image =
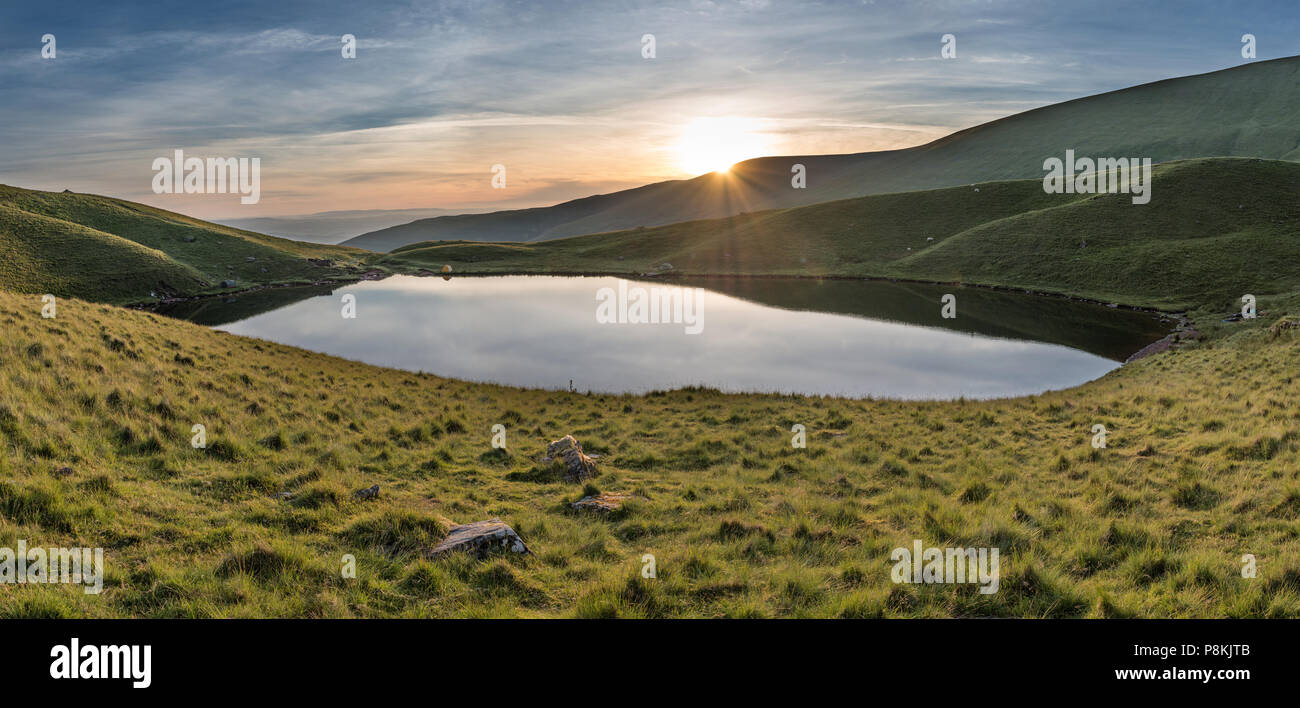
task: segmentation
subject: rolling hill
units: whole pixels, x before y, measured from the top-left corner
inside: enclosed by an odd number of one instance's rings
[[[157,297],[217,292],[221,281],[230,280],[239,288],[293,281],[297,282],[343,277],[350,275],[368,254],[358,249],[302,243],[219,225],[132,202],[87,194],[44,192],[0,185],[0,287],[18,292],[37,292],[117,303],[145,302]]]
[[[1204,157],[1230,156],[1288,160],[1300,159],[1300,56],[1238,66],[1210,73],[1155,82],[1039,108],[966,129],[930,143],[902,150],[842,155],[766,157],[740,162],[725,174],[711,173],[692,179],[661,182],[629,190],[575,200],[549,207],[425,219],[356,236],[343,244],[378,251],[390,251],[417,242],[435,240],[531,242],[576,235],[720,217],[767,209],[792,207],[873,194],[921,190],[982,182],[1042,176],[1042,160],[1073,148],[1080,156],[1148,157],[1157,162]],[[789,183],[793,164],[806,165],[807,189],[793,189]]]
[[[392,269],[437,269],[446,263],[459,273],[527,272],[646,273],[883,277],[1000,286],[1080,296],[1097,300],[1172,309],[1300,288],[1300,163],[1239,158],[1217,158],[1168,163],[1154,168],[1151,203],[1134,206],[1129,195],[1045,194],[1040,180],[1014,180],[927,191],[877,195],[802,207],[534,243],[431,242],[404,247],[373,261]]]

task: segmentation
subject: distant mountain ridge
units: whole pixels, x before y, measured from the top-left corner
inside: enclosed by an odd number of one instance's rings
[[[1205,157],[1251,157],[1300,161],[1300,56],[1246,64],[1205,74],[1168,79],[1042,107],[962,130],[928,144],[900,150],[840,155],[763,157],[741,162],[724,174],[711,173],[691,179],[668,181],[545,207],[424,219],[363,234],[342,244],[383,252],[421,241],[440,240],[533,242],[568,236],[654,226],[776,208],[785,208],[873,194],[931,189],[997,180],[1041,177],[1043,160],[1073,148],[1079,156],[1148,157],[1158,162]],[[797,163],[806,166],[807,189],[791,188],[791,167]]]
[[[402,248],[370,260],[374,267],[410,272],[451,266],[454,273],[589,273],[899,278],[939,283],[992,285],[1172,310],[1212,304],[1231,313],[1245,293],[1259,295],[1300,290],[1300,162],[1246,158],[1203,158],[1163,163],[1153,169],[1149,204],[1136,205],[1129,194],[1046,194],[1039,179],[1010,180],[922,191],[889,193],[722,218],[527,243],[429,242]]]
[[[335,244],[359,233],[372,231],[407,223],[413,220],[468,213],[483,213],[493,210],[482,208],[458,209],[430,208],[412,208],[408,209],[390,209],[330,211],[299,215],[218,219],[213,222],[240,229],[285,238],[314,243]]]

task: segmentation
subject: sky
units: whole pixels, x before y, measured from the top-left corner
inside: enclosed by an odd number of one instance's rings
[[[1256,61],[1300,54],[1300,9],[1293,0],[1271,1],[880,0],[874,1],[685,0],[672,2],[527,0],[373,1],[72,2],[0,0],[0,184],[106,194],[210,219],[296,214],[345,209],[449,208],[534,206],[697,174],[747,157],[875,151],[919,145],[965,127],[1043,105],[1147,82],[1241,65],[1243,33],[1256,36]],[[178,149],[187,156],[260,159],[260,199],[245,205],[236,194],[155,194],[153,161]],[[956,57],[941,57],[944,34],[955,36]],[[343,58],[344,34],[356,37],[355,58]],[[505,188],[492,187],[495,165],[504,166]],[[42,56],[46,33],[54,36],[54,58]],[[645,57],[646,34],[654,37],[654,57]]]

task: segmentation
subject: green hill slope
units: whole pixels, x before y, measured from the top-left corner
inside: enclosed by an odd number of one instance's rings
[[[738,163],[728,174],[710,174],[688,180],[669,181],[544,208],[426,219],[357,236],[344,244],[383,252],[425,240],[530,241],[733,215],[744,212],[798,206],[865,195],[920,190],[998,180],[1041,177],[1043,160],[1074,148],[1079,156],[1150,157],[1156,162],[1226,156],[1300,160],[1300,56],[1244,65],[1206,74],[1159,81],[1043,107],[963,130],[928,144],[903,150],[843,155],[765,157]],[[791,166],[802,163],[807,168],[807,189],[791,189]]]
[[[0,279],[0,286],[17,291],[48,293],[91,299],[116,300],[147,287],[180,291],[203,288],[202,274],[169,258],[163,253],[117,236],[70,222],[34,214],[0,204]]]
[[[1211,299],[1239,298],[1242,294],[1276,293],[1300,288],[1300,164],[1233,159],[1190,161],[1166,165],[1157,170],[1151,204],[1133,206],[1125,195],[1107,195],[1075,200],[1055,208],[1033,211],[986,223],[893,264],[893,272],[928,279],[1001,284],[1080,295],[1097,299],[1133,301],[1136,293],[1147,292],[1146,304],[1170,307]]]
[[[1300,163],[1228,158],[1168,163],[1154,169],[1151,203],[1135,206],[1128,195],[1056,195],[1044,193],[1041,180],[1021,180],[922,192],[871,196],[804,207],[528,244],[427,243],[405,247],[374,261],[396,269],[436,268],[449,263],[456,272],[581,272],[636,273],[671,271],[686,274],[719,274],[890,277],[1023,288],[1154,307],[1178,308],[1263,292],[1284,292],[1300,286],[1300,262],[1294,256],[1300,245]]]
[[[120,303],[149,301],[151,291],[160,295],[185,295],[215,291],[223,280],[234,280],[237,288],[291,281],[344,277],[368,254],[357,249],[302,243],[222,226],[132,202],[87,194],[42,192],[0,185],[0,287],[22,292],[38,292]],[[306,259],[327,259],[335,265],[318,267]]]

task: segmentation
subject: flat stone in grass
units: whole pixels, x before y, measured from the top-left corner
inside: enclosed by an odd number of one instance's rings
[[[461,525],[453,525],[445,539],[429,553],[432,557],[438,557],[461,551],[471,552],[482,558],[494,550],[503,550],[515,553],[531,553],[515,530],[495,517],[490,519]]]
[[[623,493],[600,493],[602,494],[588,496],[570,504],[571,508],[582,511],[593,511],[607,513],[619,510],[631,495]]]
[[[562,438],[548,444],[546,455],[542,461],[548,463],[558,460],[563,463],[565,470],[564,481],[575,482],[582,481],[597,475],[596,465],[591,457],[583,453],[581,444],[571,435],[567,435]]]

